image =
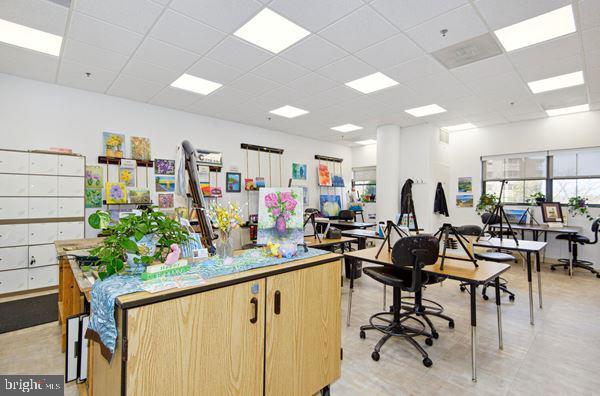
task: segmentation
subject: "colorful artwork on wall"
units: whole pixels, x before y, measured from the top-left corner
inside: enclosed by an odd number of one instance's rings
[[[121,134],[114,133],[108,132],[103,132],[103,152],[106,157],[123,158],[125,149],[125,135]]]
[[[155,174],[158,175],[174,175],[175,173],[175,162],[174,160],[162,159],[156,159],[154,162],[155,170]]]
[[[85,187],[87,188],[102,189],[103,185],[103,170],[101,166],[85,166]]]
[[[318,169],[318,175],[319,185],[322,186],[331,186],[332,184],[328,165],[326,164],[319,164]]]
[[[124,183],[128,187],[136,187],[136,182],[137,164],[135,160],[121,160],[121,164],[119,166],[119,182]]]
[[[332,182],[332,186],[335,187],[344,187],[345,185],[344,181],[342,176],[337,175],[333,175]]]
[[[226,175],[226,192],[240,192],[241,190],[241,173],[233,172],[227,172]]]
[[[174,192],[175,190],[175,178],[176,177],[172,176],[160,175],[162,176],[157,176],[155,177],[155,181],[156,191],[159,192]]]
[[[333,217],[337,216],[341,208],[341,197],[338,195],[320,195],[320,209],[323,216],[328,217]]]
[[[92,188],[85,188],[85,208],[98,208],[102,207],[102,189]]]
[[[124,183],[112,182],[107,182],[105,187],[106,203],[109,204],[116,204],[127,203],[126,187]]]
[[[249,178],[245,178],[247,179],[244,179],[245,185],[245,190],[248,191],[256,190],[254,183],[254,179]]]
[[[174,207],[174,194],[166,193],[158,193],[158,204],[159,208],[168,209],[170,209]]]
[[[131,145],[131,157],[134,159],[144,160],[147,161],[151,160],[151,154],[150,139],[143,137],[132,136],[130,141]]]
[[[197,167],[198,171],[198,182],[199,184],[203,184],[210,183],[210,167],[208,166],[199,166]]]
[[[303,196],[303,204],[305,208],[308,207],[309,207],[309,191],[308,187],[304,186],[302,186]]]
[[[458,192],[472,192],[472,177],[459,177],[458,180]]]
[[[256,177],[254,183],[256,189],[265,187],[266,186],[264,177]]]
[[[300,200],[302,193],[300,187],[292,187],[284,188],[276,187],[274,188],[261,188],[259,194],[258,232],[257,241],[258,244],[267,244],[268,242],[286,245],[292,244],[295,245],[304,243],[303,216],[303,206]]]
[[[128,197],[129,203],[140,204],[144,204],[151,203],[150,192],[148,188],[130,188],[128,191]]]
[[[456,197],[456,206],[464,208],[465,207],[473,207],[473,195],[471,194],[457,194]]]
[[[307,164],[292,163],[292,178],[296,180],[306,180],[307,178]]]

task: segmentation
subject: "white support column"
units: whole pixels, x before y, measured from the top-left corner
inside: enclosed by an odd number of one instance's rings
[[[377,128],[377,182],[376,211],[378,221],[385,221],[389,219],[393,220],[399,211],[400,197],[400,148],[401,130],[399,126],[395,125],[384,125]]]

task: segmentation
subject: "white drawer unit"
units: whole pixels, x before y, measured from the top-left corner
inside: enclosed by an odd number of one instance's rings
[[[57,264],[58,262],[56,255],[56,249],[54,244],[49,244],[45,245],[41,245],[29,246],[29,267],[37,267],[49,265]]]
[[[58,198],[41,198],[33,197],[29,199],[29,219],[54,218],[58,217]]]
[[[28,246],[20,246],[18,247],[14,247],[0,248],[0,271],[16,269],[23,268],[27,268],[29,264]]]
[[[0,272],[0,293],[8,293],[20,291],[28,289],[28,269],[21,269],[19,270],[4,271]]]
[[[46,175],[58,175],[58,155],[53,154],[49,154],[29,153],[29,174]]]
[[[0,247],[17,246],[22,246],[28,244],[28,224],[12,224],[10,225],[0,225]]]
[[[84,217],[84,198],[58,198],[58,217]]]
[[[28,200],[25,198],[12,197],[6,198],[2,197],[0,200],[0,220],[15,219],[26,219],[28,215]]]
[[[54,286],[58,285],[58,273],[59,273],[57,264],[51,266],[36,268],[30,268],[28,271],[28,289],[35,289]]]
[[[12,174],[0,174],[0,185],[2,190],[1,193],[2,196],[11,197],[26,197],[28,194],[28,175]]]
[[[58,194],[58,176],[51,176],[29,175],[29,196],[34,197],[56,197]]]
[[[65,155],[59,155],[59,161],[58,174],[68,176],[84,176],[85,172],[85,161],[84,157],[71,156]]]
[[[58,195],[64,197],[84,197],[84,178],[79,177],[58,176]]]
[[[84,222],[63,222],[58,224],[58,240],[84,239]]]
[[[47,244],[54,243],[58,238],[58,223],[30,223],[29,226],[29,234],[28,241],[29,245]]]
[[[27,174],[29,171],[29,153],[25,152],[20,152],[8,151],[0,150],[0,173],[12,173]]]

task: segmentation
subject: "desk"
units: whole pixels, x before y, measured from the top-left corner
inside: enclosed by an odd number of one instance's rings
[[[356,238],[347,237],[343,236],[339,239],[335,239],[321,238],[320,242],[319,239],[314,236],[305,236],[304,240],[307,246],[310,247],[319,249],[320,248],[326,248],[338,245],[342,248],[341,249],[343,254],[345,250],[345,245],[350,243],[357,242]]]
[[[342,231],[342,236],[351,237],[357,239],[358,249],[361,250],[366,248],[366,239],[378,239],[383,241],[384,237],[379,235],[377,231],[368,230],[364,229],[351,229]]]
[[[423,271],[443,276],[461,282],[468,283],[470,288],[471,333],[472,380],[477,381],[476,364],[476,287],[494,280],[495,286],[498,323],[499,348],[503,349],[500,293],[499,290],[499,278],[501,274],[510,269],[510,265],[500,263],[478,260],[479,267],[477,268],[469,261],[460,260],[447,257],[444,261],[444,269],[440,270],[441,258],[435,264],[424,267]],[[347,253],[343,256],[350,262],[353,269],[355,260],[360,260],[381,265],[392,265],[391,252],[386,249],[382,250],[378,258],[375,257],[377,253],[378,248],[371,248]],[[349,304],[348,321],[350,316],[350,306],[353,289],[353,281],[351,277],[349,296]]]
[[[536,267],[538,282],[539,308],[542,308],[542,287],[540,261],[540,252],[547,246],[547,242],[543,242],[523,240],[519,240],[517,245],[512,237],[504,237],[503,239],[495,238],[475,240],[472,242],[473,246],[495,249],[507,250],[511,251],[522,252],[526,254],[527,271],[527,275],[529,291],[530,321],[530,325],[534,324],[533,298],[532,283],[532,269],[531,254],[534,253],[536,257]]]
[[[364,229],[374,227],[378,224],[374,223],[352,221],[334,220],[320,218],[316,218],[315,221],[320,224],[329,224],[332,226],[341,230]]]

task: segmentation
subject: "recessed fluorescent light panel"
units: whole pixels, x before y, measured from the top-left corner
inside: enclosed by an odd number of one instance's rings
[[[562,108],[552,109],[545,110],[549,117],[550,116],[555,116],[574,113],[589,111],[589,104],[582,104],[584,105],[580,105]]]
[[[462,123],[464,124],[459,124],[450,126],[442,127],[443,130],[450,132],[460,131],[464,130],[473,129],[477,127],[471,123]]]
[[[333,130],[341,132],[349,132],[358,130],[363,129],[363,127],[352,124],[343,124],[345,125],[341,125],[334,127],[330,128]]]
[[[0,19],[0,41],[5,43],[43,53],[55,56],[59,56],[62,42],[62,37],[24,26]]]
[[[368,94],[380,90],[393,86],[398,85],[398,82],[390,78],[384,74],[379,72],[377,72],[362,78],[347,83],[344,85],[348,86],[365,94]]]
[[[307,114],[309,112],[305,110],[291,106],[287,105],[284,106],[270,111],[270,113],[284,117],[289,118],[293,118]]]
[[[376,144],[377,142],[377,140],[372,139],[368,139],[366,140],[356,141],[355,143],[362,145],[369,145]]]
[[[234,35],[260,47],[277,54],[295,43],[311,33],[305,29],[274,12],[268,8],[265,8],[254,17],[235,32]]]
[[[550,12],[537,16],[498,30],[494,32],[500,42],[507,52],[532,45],[575,32],[576,27],[571,4]]]
[[[203,95],[207,95],[214,91],[222,86],[222,84],[207,80],[192,75],[184,74],[171,84],[171,86]]]
[[[568,87],[580,85],[584,84],[584,79],[582,70],[577,72],[571,73],[540,80],[528,82],[529,87],[534,94],[549,91],[560,89]]]
[[[438,104],[432,104],[430,105],[424,106],[405,110],[405,112],[416,117],[420,117],[441,113],[446,112],[446,109],[442,108],[443,107],[436,105]]]

